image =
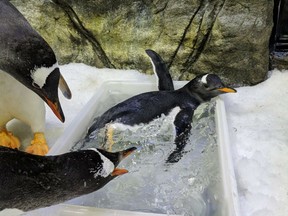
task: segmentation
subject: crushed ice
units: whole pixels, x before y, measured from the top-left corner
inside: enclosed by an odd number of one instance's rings
[[[165,161],[170,153],[174,150],[175,146],[173,143],[174,137],[173,117],[166,117],[163,115],[159,118],[154,120],[151,124],[142,125],[135,130],[123,129],[119,130],[115,129],[113,136],[114,143],[112,151],[122,150],[133,146],[140,147],[135,153],[121,163],[122,166],[129,170],[129,173],[116,180],[111,182],[102,190],[86,196],[84,200],[75,199],[69,202],[76,204],[80,202],[85,205],[101,208],[107,208],[147,212],[170,214],[182,214],[186,216],[223,215],[221,199],[221,182],[215,127],[215,103],[212,102],[201,105],[195,112],[192,125],[192,132],[188,143],[185,148],[185,153],[180,161],[175,164],[166,164]],[[103,146],[103,141],[105,144],[105,128],[97,134],[96,139],[89,143],[85,147],[96,147]]]

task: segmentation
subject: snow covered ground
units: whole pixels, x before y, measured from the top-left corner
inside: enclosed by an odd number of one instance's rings
[[[232,152],[237,180],[241,213],[241,216],[281,216],[287,215],[288,209],[288,120],[287,110],[288,104],[288,71],[281,71],[273,70],[269,79],[262,83],[252,87],[242,87],[237,89],[238,94],[228,94],[223,96],[226,106],[229,127],[230,131]],[[53,144],[63,131],[71,122],[75,116],[98,89],[101,83],[108,80],[148,80],[155,79],[154,76],[141,74],[136,71],[126,71],[107,69],[98,69],[82,64],[70,64],[59,67],[62,73],[70,87],[73,95],[71,101],[61,97],[60,99],[66,118],[65,124],[60,123],[51,111],[47,108],[47,126],[46,133],[49,144]]]
[[[242,87],[237,89],[238,93],[233,95],[229,94],[224,96],[227,111],[228,121],[230,127],[231,143],[236,175],[237,179],[241,211],[243,216],[283,216],[288,214],[288,156],[288,114],[287,110],[288,106],[288,90],[287,86],[288,80],[288,71],[281,71],[273,70],[269,79],[262,83],[252,87]]]

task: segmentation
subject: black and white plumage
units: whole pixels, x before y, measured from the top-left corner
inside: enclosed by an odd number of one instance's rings
[[[192,119],[195,109],[203,102],[205,102],[223,93],[236,92],[233,88],[226,87],[218,76],[213,74],[205,74],[197,76],[183,87],[177,90],[167,91],[155,91],[143,93],[132,97],[114,106],[108,110],[101,116],[97,117],[89,129],[87,134],[84,140],[89,141],[91,139],[90,135],[94,136],[95,132],[107,125],[111,126],[114,123],[120,123],[125,125],[134,126],[142,123],[146,124],[159,117],[163,114],[167,115],[175,108],[179,107],[179,111],[174,119],[174,123],[176,131],[176,135],[175,139],[176,149],[169,156],[167,160],[169,162],[176,162],[180,160],[190,132]],[[84,142],[83,147],[85,146],[85,141]]]
[[[90,193],[101,188],[116,177],[129,172],[124,169],[117,168],[118,164],[126,157],[136,149],[135,147],[130,148],[123,151],[112,153],[99,149],[93,149],[77,151],[55,156],[40,156],[34,155],[4,147],[0,147],[0,211],[6,208],[14,208],[26,211],[38,208],[54,205],[82,195]]]
[[[34,143],[41,143],[45,139],[44,135],[45,121],[45,111],[44,100],[59,119],[64,123],[65,119],[58,97],[58,86],[66,98],[71,98],[71,93],[69,87],[60,73],[57,61],[54,52],[44,39],[35,31],[21,13],[7,0],[0,0],[0,83],[1,81],[0,89],[1,93],[0,98],[0,110],[2,114],[0,118],[0,130],[5,138],[4,140],[15,139],[6,132],[6,123],[12,119],[16,118],[31,126],[34,136]],[[42,150],[28,150],[30,153],[43,154],[48,151],[47,145],[40,145],[46,149]],[[0,138],[0,145],[9,146],[16,149],[18,145],[4,141]]]
[[[51,108],[56,115],[61,121],[65,120],[58,97],[58,90],[59,80],[61,80],[61,90],[64,90],[64,95],[70,97],[70,91],[64,87],[65,83],[60,73],[56,58],[54,52],[44,39],[35,31],[21,13],[7,0],[1,0],[0,3],[0,52],[0,70],[9,74],[30,89],[39,95]]]
[[[154,51],[150,49],[145,50],[145,51],[149,57],[153,68],[153,71],[158,81],[158,87],[159,91],[165,90],[166,91],[170,90],[174,90],[174,86],[172,78],[168,69],[167,68],[165,63],[159,54]]]

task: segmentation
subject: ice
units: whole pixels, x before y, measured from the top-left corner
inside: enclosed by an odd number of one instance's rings
[[[0,216],[9,216],[7,215],[12,216],[18,216],[22,214],[23,212],[23,211],[16,209],[5,209],[2,211],[0,211]]]
[[[88,195],[83,198],[73,200],[68,203],[86,205],[101,208],[106,208],[147,212],[171,214],[183,214],[186,216],[219,215],[223,215],[221,194],[219,162],[215,128],[215,102],[202,104],[196,111],[193,119],[191,135],[188,143],[185,149],[185,153],[180,161],[174,164],[167,164],[166,160],[169,154],[174,150],[175,146],[173,143],[174,137],[173,116],[162,116],[148,125],[143,125],[134,131],[127,129],[115,130],[113,137],[114,143],[112,151],[121,150],[133,146],[139,147],[137,151],[122,162],[120,167],[124,167],[130,172],[109,183],[106,187],[95,193]],[[105,130],[102,130],[93,141],[85,144],[85,148],[102,146],[105,141]]]

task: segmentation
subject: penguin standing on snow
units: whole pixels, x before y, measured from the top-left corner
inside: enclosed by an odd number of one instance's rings
[[[113,123],[121,123],[125,125],[133,126],[142,123],[149,123],[154,119],[159,117],[163,114],[167,115],[175,108],[179,110],[174,120],[174,123],[176,131],[176,136],[174,141],[176,145],[176,149],[168,156],[167,162],[171,162],[171,163],[179,161],[183,153],[183,150],[186,144],[191,128],[191,124],[194,111],[202,102],[206,102],[219,95],[225,93],[236,93],[235,89],[225,86],[217,75],[211,74],[205,74],[197,76],[183,87],[177,90],[163,91],[155,91],[143,93],[132,97],[112,107],[94,121],[92,125],[88,130],[85,140],[88,141],[94,136],[95,132],[104,127],[107,126],[107,139],[111,146],[113,143],[112,135],[113,131]],[[149,55],[153,64],[159,60],[157,55]],[[157,70],[158,66],[152,66]]]
[[[136,149],[135,147],[130,148],[120,152],[110,153],[100,149],[92,149],[66,153],[66,154],[55,156],[40,156],[34,155],[4,147],[0,147],[0,172],[3,175],[0,175],[0,211],[6,208],[15,208],[24,211],[32,210],[37,208],[44,207],[60,203],[68,200],[100,189],[110,181],[116,177],[129,172],[125,169],[117,168],[117,165],[126,157]]]
[[[0,93],[0,145],[15,148],[19,148],[19,140],[10,132],[6,130],[6,123],[12,119],[16,118],[31,126],[34,136],[30,146],[26,150],[27,152],[42,155],[48,153],[48,147],[44,136],[45,120],[45,108],[43,100],[45,101],[59,119],[63,122],[65,121],[64,115],[58,97],[58,86],[66,98],[71,98],[71,93],[68,86],[60,73],[57,61],[54,52],[44,39],[35,31],[19,11],[7,0],[0,0]]]

